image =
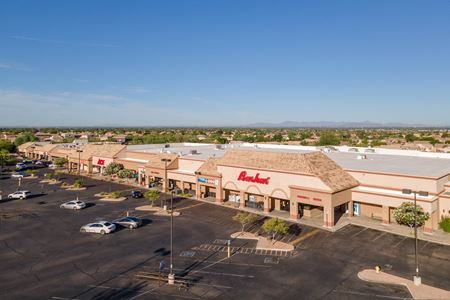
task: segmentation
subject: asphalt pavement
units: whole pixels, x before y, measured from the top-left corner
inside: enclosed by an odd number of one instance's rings
[[[103,202],[93,196],[98,192],[119,190],[128,195],[132,187],[85,178],[86,190],[78,192],[62,190],[59,186],[38,183],[41,179],[23,179],[21,189],[31,190],[36,196],[25,200],[4,200],[0,202],[0,298],[5,299],[275,299],[404,299],[410,297],[406,289],[398,286],[373,284],[357,279],[358,271],[380,265],[385,272],[410,278],[414,273],[414,251],[412,239],[355,226],[348,226],[335,233],[292,224],[283,241],[290,242],[298,240],[295,251],[287,255],[281,253],[255,251],[255,241],[232,240],[232,256],[228,259],[225,245],[231,234],[240,230],[240,225],[231,219],[236,210],[193,200],[175,198],[175,209],[181,211],[181,216],[174,218],[173,270],[178,278],[184,278],[191,284],[187,290],[154,281],[138,279],[135,274],[158,272],[160,262],[165,261],[164,277],[169,272],[170,258],[170,219],[165,216],[155,216],[148,212],[136,212],[133,208],[149,203],[144,199],[128,199],[122,202]],[[443,288],[450,287],[450,247],[421,241],[419,247],[422,279],[424,283]],[[123,229],[104,236],[78,232],[81,226],[97,220],[113,220],[128,213],[144,218],[144,226],[135,230]],[[59,204],[77,198],[88,203],[88,208],[78,211],[60,209]],[[17,189],[17,179],[5,178],[0,180],[0,188],[4,196]],[[248,230],[262,233],[261,224],[265,220],[261,219]],[[77,176],[63,175],[63,181],[72,183]]]

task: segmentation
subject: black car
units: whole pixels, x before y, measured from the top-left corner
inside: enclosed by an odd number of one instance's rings
[[[143,193],[142,192],[138,190],[135,190],[131,192],[132,199],[133,198],[141,198],[143,197]]]

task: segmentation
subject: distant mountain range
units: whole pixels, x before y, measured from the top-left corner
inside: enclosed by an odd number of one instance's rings
[[[367,121],[361,122],[337,122],[327,121],[305,122],[285,121],[280,123],[266,123],[262,122],[249,124],[243,127],[256,128],[427,128],[444,127],[448,126],[434,126],[419,124],[390,123],[379,123]]]

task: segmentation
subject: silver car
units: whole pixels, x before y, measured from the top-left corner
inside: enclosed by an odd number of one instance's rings
[[[116,225],[106,221],[99,221],[101,222],[90,223],[81,227],[79,232],[99,233],[103,235],[109,233],[113,232],[116,228]]]
[[[135,229],[140,226],[142,225],[142,220],[139,218],[131,216],[127,216],[129,217],[124,217],[113,221],[113,223],[130,229]]]
[[[69,209],[78,210],[82,209],[86,207],[86,203],[82,201],[76,200],[72,200],[74,201],[71,201],[61,204],[60,207],[61,208]]]

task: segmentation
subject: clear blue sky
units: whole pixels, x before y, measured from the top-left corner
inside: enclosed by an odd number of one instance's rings
[[[129,1],[14,1],[2,1],[0,9],[0,126],[144,125],[148,126],[209,125],[239,125],[257,122],[308,121],[361,121],[419,123],[431,125],[450,125],[450,1],[381,1],[347,0],[332,1],[193,0]]]

